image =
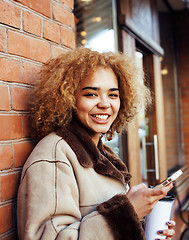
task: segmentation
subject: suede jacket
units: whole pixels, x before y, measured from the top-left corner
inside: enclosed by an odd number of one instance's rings
[[[18,234],[20,240],[107,240],[145,240],[144,232],[135,210],[131,203],[125,195],[128,190],[128,182],[131,177],[122,161],[115,155],[111,149],[104,145],[100,141],[97,148],[87,131],[79,122],[72,122],[66,129],[57,131],[57,133],[52,133],[43,138],[36,146],[26,162],[23,168],[17,200],[17,212]]]

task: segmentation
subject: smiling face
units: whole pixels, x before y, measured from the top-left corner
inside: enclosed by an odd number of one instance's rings
[[[77,90],[76,98],[77,116],[82,123],[89,129],[93,132],[92,139],[98,144],[100,133],[106,133],[109,129],[116,118],[118,114],[120,106],[120,99],[119,95],[118,82],[116,77],[114,73],[111,69],[105,69],[102,67],[98,67],[96,71],[91,75],[82,81],[78,91]]]

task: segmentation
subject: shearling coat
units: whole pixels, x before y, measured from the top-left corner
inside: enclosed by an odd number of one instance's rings
[[[28,159],[23,168],[17,201],[18,201],[17,208],[18,235],[20,240],[115,240],[141,240],[145,239],[144,232],[140,222],[131,203],[125,195],[128,190],[128,183],[130,176],[125,165],[109,148],[103,145],[101,140],[97,148],[85,128],[77,122],[72,122],[67,129],[57,131],[57,133],[51,133],[40,141],[35,148]]]

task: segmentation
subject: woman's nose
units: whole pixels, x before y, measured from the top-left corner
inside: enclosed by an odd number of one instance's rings
[[[109,103],[108,99],[104,98],[106,99],[100,99],[99,103],[98,101],[98,106],[99,108],[103,108],[106,109],[110,107],[110,103]]]

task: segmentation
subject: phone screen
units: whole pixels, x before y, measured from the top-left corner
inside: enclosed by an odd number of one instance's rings
[[[183,172],[181,169],[177,171],[176,172],[166,179],[164,180],[158,185],[156,186],[164,186],[164,187],[168,185],[172,182],[174,181],[183,174]]]

